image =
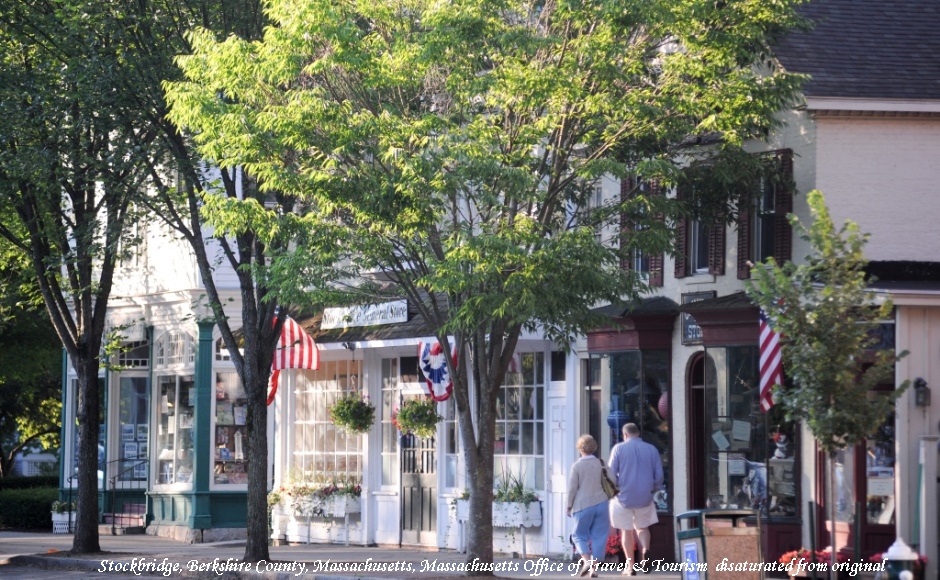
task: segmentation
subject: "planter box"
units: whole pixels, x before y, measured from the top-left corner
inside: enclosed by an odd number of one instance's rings
[[[493,527],[533,527],[540,526],[542,522],[541,502],[536,501],[527,505],[513,502],[497,502],[493,504]],[[465,522],[469,520],[469,500],[458,499],[456,505],[456,513],[458,522]]]
[[[59,513],[51,512],[52,520],[53,534],[65,534],[74,532],[75,520],[75,513]]]
[[[465,522],[469,520],[469,500],[463,499],[456,499],[456,517],[459,522]]]
[[[541,502],[536,501],[527,505],[520,503],[512,503],[498,502],[493,504],[493,523],[494,527],[533,527],[540,526],[542,522],[541,506]]]
[[[278,515],[288,515],[294,517],[302,517],[306,518],[313,517],[345,518],[348,514],[361,513],[361,498],[347,495],[336,495],[324,499],[312,498],[300,502],[293,508],[280,504],[275,508]]]

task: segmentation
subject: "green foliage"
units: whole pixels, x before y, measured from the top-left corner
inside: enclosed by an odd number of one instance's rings
[[[12,476],[0,478],[0,490],[11,489],[22,489],[42,487],[57,487],[59,483],[59,479],[58,475],[54,475],[44,476]]]
[[[61,346],[45,312],[34,308],[28,311],[15,306],[5,324],[0,324],[0,478],[7,477],[18,454],[27,453],[34,447],[55,451],[59,445],[61,418]]]
[[[857,443],[874,432],[894,410],[895,401],[909,385],[907,381],[885,396],[871,396],[871,389],[879,384],[892,381],[895,361],[902,356],[888,350],[871,350],[874,340],[871,331],[878,322],[894,319],[893,305],[889,299],[882,300],[868,290],[864,269],[867,263],[863,251],[867,238],[851,220],[836,230],[820,191],[813,191],[807,195],[814,222],[807,229],[792,214],[789,219],[801,238],[809,242],[811,252],[800,265],[789,263],[777,265],[771,257],[765,265],[753,268],[754,282],[747,289],[748,295],[769,315],[773,328],[781,334],[781,347],[786,375],[793,380],[794,388],[775,387],[774,396],[785,412],[787,419],[804,421],[823,450],[829,453]]]
[[[494,502],[520,503],[527,505],[540,499],[533,490],[526,488],[521,478],[517,477],[511,473],[508,474],[504,473],[497,482],[494,492]]]
[[[329,407],[329,417],[334,424],[352,433],[360,434],[368,432],[373,424],[376,410],[374,404],[365,396],[350,395],[338,399],[334,404]]]
[[[50,506],[57,497],[59,492],[56,488],[39,487],[23,489],[0,489],[0,529],[35,530],[51,530],[51,513]]]
[[[399,428],[402,432],[411,433],[423,438],[435,437],[438,423],[444,418],[437,413],[437,403],[428,397],[419,399],[411,399],[404,402],[399,409],[395,417]]]
[[[76,510],[76,503],[67,501],[56,500],[51,503],[51,511],[54,513],[60,514]]]
[[[635,298],[648,289],[642,274],[621,267],[639,251],[654,255],[671,249],[674,219],[684,210],[674,199],[640,187],[597,204],[596,189],[608,176],[667,187],[679,183],[689,151],[698,144],[702,163],[750,138],[761,138],[778,123],[775,114],[794,100],[801,78],[774,68],[769,48],[776,37],[799,20],[793,8],[801,0],[706,2],[695,0],[599,0],[591,3],[478,0],[335,3],[327,0],[272,0],[267,7],[272,24],[259,42],[231,37],[220,42],[210,31],[196,30],[189,37],[193,51],[178,59],[186,80],[166,83],[170,119],[190,134],[205,157],[225,169],[242,167],[264,193],[291,197],[311,240],[328,251],[285,252],[263,270],[270,296],[297,298],[297,279],[306,281],[305,291],[344,303],[373,303],[405,296],[448,352],[453,345],[464,366],[449,362],[474,499],[492,493],[495,400],[523,329],[534,329],[563,345],[604,320],[592,310],[598,304]],[[253,203],[232,201],[212,207],[211,222],[227,233],[262,222],[273,233],[280,221],[260,222]],[[743,171],[696,190],[710,201],[692,205],[731,212]],[[492,539],[486,526],[471,531],[469,557],[492,558]],[[331,263],[343,263],[342,278],[332,278]],[[479,399],[470,401],[470,372]]]

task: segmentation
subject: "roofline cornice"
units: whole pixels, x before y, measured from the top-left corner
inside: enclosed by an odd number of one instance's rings
[[[843,116],[919,117],[940,115],[940,100],[916,99],[877,99],[838,97],[812,97],[805,97],[806,108],[818,115]]]

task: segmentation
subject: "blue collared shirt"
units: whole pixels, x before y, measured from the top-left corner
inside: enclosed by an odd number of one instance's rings
[[[664,475],[661,459],[658,450],[652,445],[637,437],[625,441],[618,444],[612,449],[609,461],[610,470],[616,477],[620,493],[617,498],[624,507],[631,508],[640,508],[648,506],[653,502],[653,492],[663,489]]]

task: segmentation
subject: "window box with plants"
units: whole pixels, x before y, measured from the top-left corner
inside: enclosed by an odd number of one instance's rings
[[[75,522],[75,512],[76,507],[74,502],[63,501],[55,500],[51,506],[51,514],[53,533],[60,534],[69,533],[73,533]]]
[[[510,476],[501,480],[494,493],[493,514],[493,526],[498,527],[536,527],[542,524],[541,504],[538,496],[534,490],[527,489],[520,479]],[[457,521],[464,522],[469,520],[469,493],[465,491],[455,501]]]
[[[329,417],[334,424],[350,433],[357,434],[367,433],[373,424],[376,410],[374,404],[365,396],[351,395],[339,399],[329,407]]]
[[[361,512],[361,486],[359,482],[345,477],[336,477],[327,482],[310,482],[300,481],[289,483],[270,492],[268,496],[268,504],[272,512],[272,520],[273,536],[281,537],[282,531],[288,541],[297,542],[311,542],[311,519],[316,518],[330,519],[339,518],[344,520],[344,543],[349,544],[349,516]]]

